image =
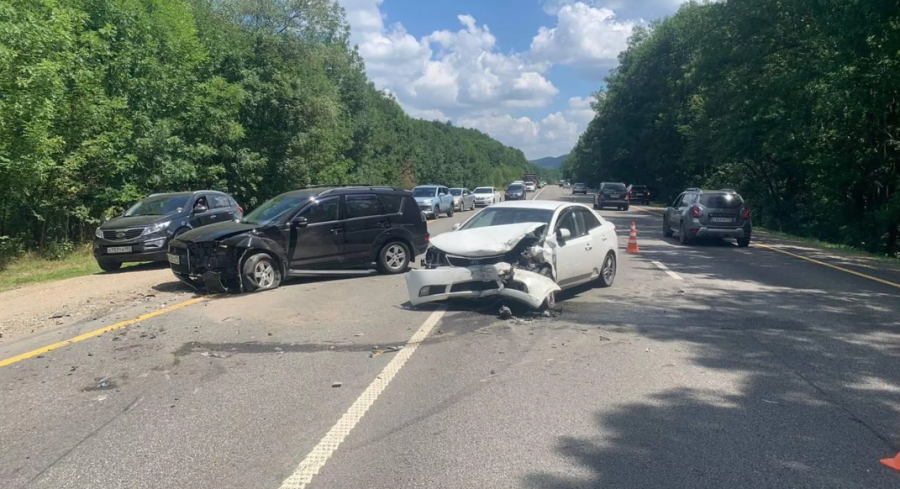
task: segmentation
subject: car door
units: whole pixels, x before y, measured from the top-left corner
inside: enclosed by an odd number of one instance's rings
[[[590,255],[590,261],[593,267],[599,274],[607,255],[616,245],[617,241],[615,231],[615,226],[611,223],[603,219],[588,209],[580,208],[576,211],[581,215],[581,223],[583,223],[585,229],[590,236],[594,245]]]
[[[229,197],[223,194],[210,194],[211,213],[212,211],[211,220],[213,222],[224,222],[234,220],[236,217],[236,210],[233,206]]]
[[[340,219],[340,197],[323,198],[317,202],[308,204],[293,217],[302,217],[306,219],[306,223],[303,227],[292,226],[289,253],[291,257],[290,269],[318,268],[338,264],[342,261],[344,235],[343,225]]]
[[[449,188],[445,187],[440,187],[438,191],[441,202],[441,211],[447,211],[453,207],[453,197],[450,193]]]
[[[468,209],[474,207],[474,197],[468,189],[463,189],[463,208]]]
[[[201,194],[196,196],[190,204],[191,206],[191,212],[189,216],[189,223],[192,228],[203,226],[216,222],[215,213],[211,206],[211,199],[209,194]],[[207,209],[202,211],[196,211],[198,203],[202,205]]]
[[[669,230],[677,230],[680,217],[678,209],[679,209],[686,194],[682,193],[676,199],[672,204],[667,210],[666,220],[668,224]]]
[[[572,206],[562,210],[554,230],[557,234],[557,241],[558,245],[556,261],[557,271],[557,284],[563,288],[570,287],[590,280],[593,269],[591,259],[593,252],[593,237],[584,228],[576,212],[577,206]],[[559,234],[561,229],[568,229],[570,234],[569,239],[562,239]]]
[[[389,218],[384,214],[376,194],[372,193],[361,193],[344,195],[344,257],[347,262],[370,261],[373,255],[372,248],[379,236],[391,226]]]

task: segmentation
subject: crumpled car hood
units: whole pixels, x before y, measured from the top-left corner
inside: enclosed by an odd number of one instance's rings
[[[545,223],[519,223],[506,225],[489,226],[446,233],[431,238],[431,245],[447,254],[466,257],[485,257],[501,255],[510,251],[524,238],[539,228],[546,225]]]

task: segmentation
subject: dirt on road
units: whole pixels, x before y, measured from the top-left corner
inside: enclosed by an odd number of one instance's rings
[[[193,290],[176,280],[169,268],[158,265],[143,265],[128,268],[116,273],[103,273],[53,282],[32,285],[0,293],[0,342],[7,342],[49,329],[61,327],[101,317],[123,307],[140,303],[161,306],[193,294]]]

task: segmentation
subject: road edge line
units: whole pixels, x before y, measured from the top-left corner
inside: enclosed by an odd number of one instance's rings
[[[194,298],[160,309],[139,316],[135,318],[123,321],[65,340],[21,354],[0,361],[0,368],[70,345],[78,342],[98,336],[111,331],[135,324],[172,311],[207,300],[208,296]]]
[[[770,245],[754,242],[753,246],[769,250],[813,263],[864,278],[886,285],[900,289],[900,284],[868,275],[863,273],[852,270],[811,258],[776,248]]]
[[[351,431],[359,422],[396,375],[445,314],[446,308],[442,306],[431,314],[422,325],[410,338],[404,346],[385,367],[334,425],[301,462],[291,474],[281,484],[280,489],[304,489],[327,462]]]
[[[676,280],[685,280],[681,276],[676,273],[668,268],[667,266],[660,262],[655,260],[650,261],[655,265],[661,270],[671,277]]]

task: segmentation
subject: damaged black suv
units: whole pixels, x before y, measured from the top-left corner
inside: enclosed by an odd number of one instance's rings
[[[394,274],[406,271],[411,260],[427,249],[429,237],[426,222],[412,194],[400,188],[367,186],[363,187],[326,187],[308,188],[284,193],[262,204],[239,221],[210,225],[181,235],[170,243],[167,257],[175,275],[190,286],[212,292],[233,292],[262,290],[275,288],[287,277],[318,275],[346,275],[372,272],[372,263],[381,273]]]

